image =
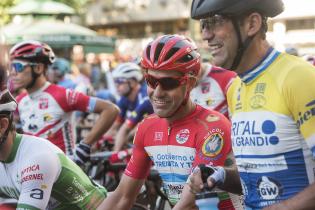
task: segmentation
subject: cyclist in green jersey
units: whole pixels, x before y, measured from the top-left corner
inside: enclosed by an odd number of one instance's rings
[[[41,209],[68,210],[77,210],[81,209],[88,210],[95,210],[103,202],[107,194],[106,189],[96,184],[89,179],[87,175],[57,147],[48,141],[34,136],[17,134],[15,130],[13,120],[13,113],[16,109],[17,105],[16,101],[7,89],[2,89],[0,93],[0,200],[12,198],[17,200],[17,204],[16,209],[22,210],[37,210]],[[4,206],[0,204],[0,209]]]

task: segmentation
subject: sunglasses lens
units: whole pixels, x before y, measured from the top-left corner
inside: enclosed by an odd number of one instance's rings
[[[148,86],[154,89],[156,88],[158,84],[158,80],[151,76],[147,76],[146,75],[145,80]]]
[[[163,90],[171,90],[176,88],[180,86],[180,81],[176,79],[172,78],[161,78],[159,81],[160,84]]]
[[[11,65],[14,70],[19,73],[23,71],[25,66],[26,65],[24,65],[21,63],[12,63]]]
[[[145,77],[147,82],[148,86],[154,89],[159,85],[160,85],[163,90],[171,90],[177,88],[181,84],[180,80],[174,78],[168,77],[160,78],[158,79],[148,75],[148,76]]]
[[[116,78],[114,81],[115,83],[119,85],[120,84],[126,83],[127,80],[124,78]]]

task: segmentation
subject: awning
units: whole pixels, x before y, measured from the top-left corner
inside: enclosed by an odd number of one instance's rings
[[[74,9],[70,7],[65,4],[53,1],[41,0],[24,0],[15,6],[10,8],[9,10],[9,14],[13,15],[17,15],[34,14],[43,15],[48,14],[46,15],[51,15],[55,14],[56,15],[63,14],[68,15],[72,15],[75,13]]]
[[[59,20],[49,19],[41,19],[39,20],[33,20],[25,22],[18,24],[12,23],[4,27],[4,33],[6,37],[6,41],[11,45],[24,40],[28,40],[32,39],[41,41],[51,45],[51,47],[60,49],[73,47],[75,45],[82,45],[86,54],[87,52],[102,53],[100,52],[110,53],[114,52],[115,48],[115,39],[110,37],[102,36],[99,35],[94,31],[76,24],[70,23],[65,23]]]

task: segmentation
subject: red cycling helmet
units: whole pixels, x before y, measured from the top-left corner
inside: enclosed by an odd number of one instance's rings
[[[44,43],[38,42],[40,41],[27,40],[29,41],[25,41],[18,43],[11,48],[10,53],[10,60],[17,59],[25,60],[36,63],[41,63],[49,65],[53,63],[55,59],[55,55],[51,47]]]
[[[164,35],[149,43],[144,50],[141,61],[141,65],[144,69],[163,70],[174,70],[179,71],[185,74],[190,73],[197,76],[199,72],[201,67],[200,60],[200,55],[197,51],[197,48],[193,41],[185,37],[178,35]]]

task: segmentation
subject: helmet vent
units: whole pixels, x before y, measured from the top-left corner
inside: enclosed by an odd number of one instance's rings
[[[165,60],[167,60],[171,58],[180,48],[174,47],[171,49],[170,50],[167,54],[165,58]]]
[[[149,45],[146,49],[146,55],[149,60],[150,58],[151,45]]]
[[[189,54],[188,54],[186,55],[185,55],[179,59],[178,60],[179,63],[183,63],[188,62],[192,60],[193,60],[193,56]]]
[[[162,43],[158,43],[158,45],[157,45],[154,57],[154,63],[156,63],[164,46],[166,44]]]

